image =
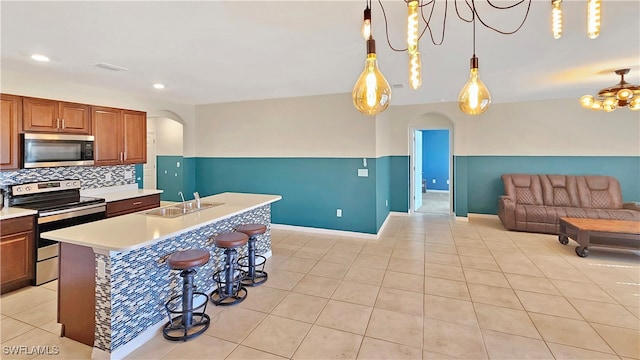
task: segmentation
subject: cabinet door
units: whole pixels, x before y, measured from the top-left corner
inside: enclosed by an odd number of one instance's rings
[[[95,165],[99,166],[106,165],[116,165],[121,163],[123,157],[122,124],[122,111],[118,109],[99,107],[92,107],[92,123],[93,133],[95,137],[94,148]]]
[[[0,276],[0,281],[2,284],[2,292],[9,291],[13,287],[17,288],[15,284],[24,283],[28,283],[33,277],[33,233],[27,232],[2,237],[0,241],[0,257],[2,260],[2,273]]]
[[[90,106],[81,104],[59,102],[60,132],[82,134],[91,134]]]
[[[146,113],[137,111],[123,110],[123,117],[124,141],[124,164],[146,163]]]
[[[18,120],[21,119],[21,98],[17,96],[0,94],[0,110],[1,114],[0,119],[0,170],[11,170],[18,169],[19,165],[19,160],[18,155],[19,149],[18,126]]]
[[[30,98],[23,98],[23,113],[22,130],[28,132],[57,132],[60,125],[58,114],[58,102],[53,100]]]

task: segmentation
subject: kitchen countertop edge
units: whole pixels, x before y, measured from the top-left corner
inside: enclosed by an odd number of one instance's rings
[[[156,237],[151,239],[146,238],[127,246],[110,246],[103,242],[95,242],[78,240],[78,236],[64,236],[69,233],[70,229],[83,227],[83,231],[88,231],[98,223],[109,220],[114,221],[131,221],[135,223],[137,219],[133,217],[141,219],[156,218],[149,215],[144,215],[140,212],[107,219],[101,221],[79,225],[77,226],[44,233],[41,236],[48,239],[66,243],[89,247],[102,252],[106,251],[118,253],[131,251],[187,232],[204,226],[242,213],[281,200],[282,196],[278,195],[262,194],[225,193],[215,195],[201,198],[203,202],[210,201],[214,202],[224,200],[220,197],[237,195],[244,196],[249,196],[253,195],[271,197],[263,201],[255,202],[250,205],[238,207],[237,206],[243,204],[224,203],[220,208],[228,207],[229,209],[222,214],[200,221],[188,225],[175,230],[160,234]],[[180,218],[193,220],[197,215],[212,209],[205,209],[178,217]],[[157,221],[170,221],[175,220],[170,218],[163,218],[157,217]]]
[[[15,207],[3,207],[0,211],[0,220],[5,220],[13,218],[37,214],[37,210],[26,209]]]

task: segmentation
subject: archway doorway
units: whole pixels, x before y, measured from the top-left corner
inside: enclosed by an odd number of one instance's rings
[[[161,195],[161,200],[166,201],[177,201],[181,199],[177,192],[182,191],[186,196],[184,181],[184,147],[183,143],[184,133],[184,124],[178,116],[172,113],[165,114],[161,114],[149,116],[147,120],[147,162],[143,168],[143,188],[165,190]]]
[[[454,131],[453,122],[444,115],[437,113],[430,113],[419,116],[409,124],[410,146],[410,212],[449,215],[453,214],[453,145]]]

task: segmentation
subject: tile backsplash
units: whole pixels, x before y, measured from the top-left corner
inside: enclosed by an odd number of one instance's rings
[[[88,166],[66,167],[57,167],[26,169],[22,169],[15,171],[6,171],[0,172],[0,186],[5,187],[11,185],[33,182],[48,181],[67,179],[79,179],[82,183],[82,189],[89,189],[131,184],[136,183],[135,176],[135,165],[119,165],[117,166]]]

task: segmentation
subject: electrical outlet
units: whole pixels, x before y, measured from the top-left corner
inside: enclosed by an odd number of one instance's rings
[[[449,179],[447,179],[446,184],[449,185],[450,183]]]
[[[385,200],[385,207],[388,207],[388,200]]]
[[[181,165],[179,161],[176,163],[176,167],[179,168],[180,168]]]
[[[111,172],[107,172],[105,175],[105,179],[106,181],[110,181],[112,180],[112,176]]]
[[[434,179],[436,178],[432,179],[432,183],[435,184],[436,183],[436,179]]]
[[[336,212],[336,216],[338,217],[342,217],[342,209],[337,209]]]

